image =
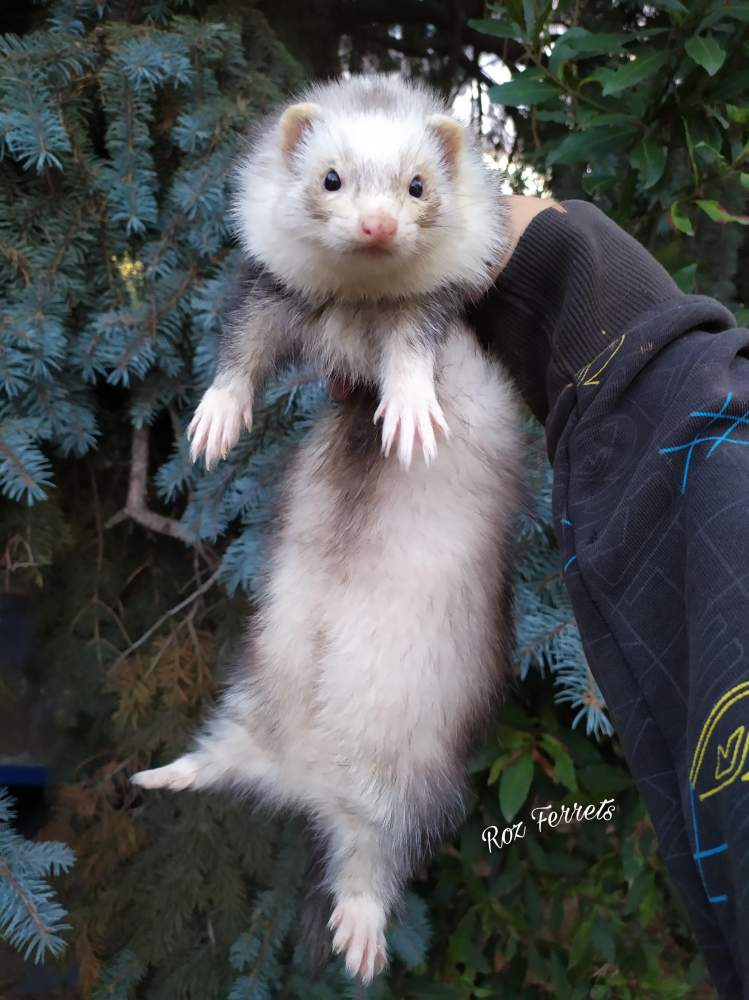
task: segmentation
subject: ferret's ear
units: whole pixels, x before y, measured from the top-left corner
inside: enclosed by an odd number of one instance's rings
[[[464,141],[464,127],[456,120],[446,115],[436,114],[430,117],[428,123],[431,130],[435,133],[441,144],[445,160],[449,168],[454,169],[457,165]]]
[[[314,120],[319,115],[321,108],[316,104],[308,102],[293,105],[286,109],[279,120],[279,140],[284,157],[288,159],[293,153],[302,137],[305,130],[310,127]]]

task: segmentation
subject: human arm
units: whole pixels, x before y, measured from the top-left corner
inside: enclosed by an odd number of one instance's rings
[[[554,469],[553,512],[562,569],[591,671],[601,689],[631,771],[649,812],[673,881],[679,889],[721,998],[749,995],[749,958],[743,943],[749,930],[749,830],[745,822],[749,705],[746,656],[749,645],[745,574],[749,561],[749,536],[742,528],[749,516],[749,446],[749,331],[738,328],[731,313],[711,297],[684,294],[646,249],[591,204],[564,201],[565,214],[543,211],[531,217],[495,286],[474,312],[473,321],[483,342],[506,364],[535,415],[545,424],[547,448]]]

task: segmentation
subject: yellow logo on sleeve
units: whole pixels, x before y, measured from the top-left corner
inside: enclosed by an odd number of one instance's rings
[[[693,758],[690,774],[690,782],[700,801],[713,796],[738,779],[749,781],[749,771],[743,774],[749,750],[749,734],[741,717],[745,715],[746,705],[741,703],[749,696],[749,681],[745,681],[725,692],[714,706],[702,727]],[[726,738],[727,724],[734,727]],[[722,721],[719,732],[715,732]]]

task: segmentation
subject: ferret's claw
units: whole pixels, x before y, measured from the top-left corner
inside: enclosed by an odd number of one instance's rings
[[[406,470],[410,467],[413,455],[414,445],[420,441],[422,453],[427,467],[433,462],[437,455],[436,429],[442,430],[445,438],[449,438],[449,429],[443,413],[435,394],[411,400],[399,399],[382,399],[375,413],[373,421],[383,420],[382,435],[382,452],[387,458],[397,437],[397,455],[400,463]]]
[[[211,386],[205,393],[187,430],[187,436],[191,443],[191,459],[194,463],[204,453],[206,468],[210,469],[218,460],[225,457],[238,439],[243,425],[250,431],[252,424],[252,401],[246,393],[230,386],[219,387]]]
[[[146,789],[165,788],[175,791],[185,789],[193,785],[197,777],[198,770],[194,761],[185,756],[168,765],[158,768],[142,771],[132,775],[130,779],[131,783]]]
[[[387,951],[384,933],[385,921],[385,913],[380,903],[373,897],[362,894],[344,897],[335,908],[328,925],[331,930],[335,930],[333,945],[334,953],[345,952],[346,971],[353,977],[357,976],[366,984],[370,983],[376,974],[382,971],[387,965]]]

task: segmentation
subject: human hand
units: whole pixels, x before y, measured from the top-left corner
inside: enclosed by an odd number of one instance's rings
[[[507,220],[509,232],[509,236],[505,251],[495,273],[494,278],[502,271],[509,261],[521,237],[530,223],[537,215],[546,210],[551,210],[564,213],[565,209],[557,202],[552,199],[518,195],[505,196],[502,200],[507,210]]]

